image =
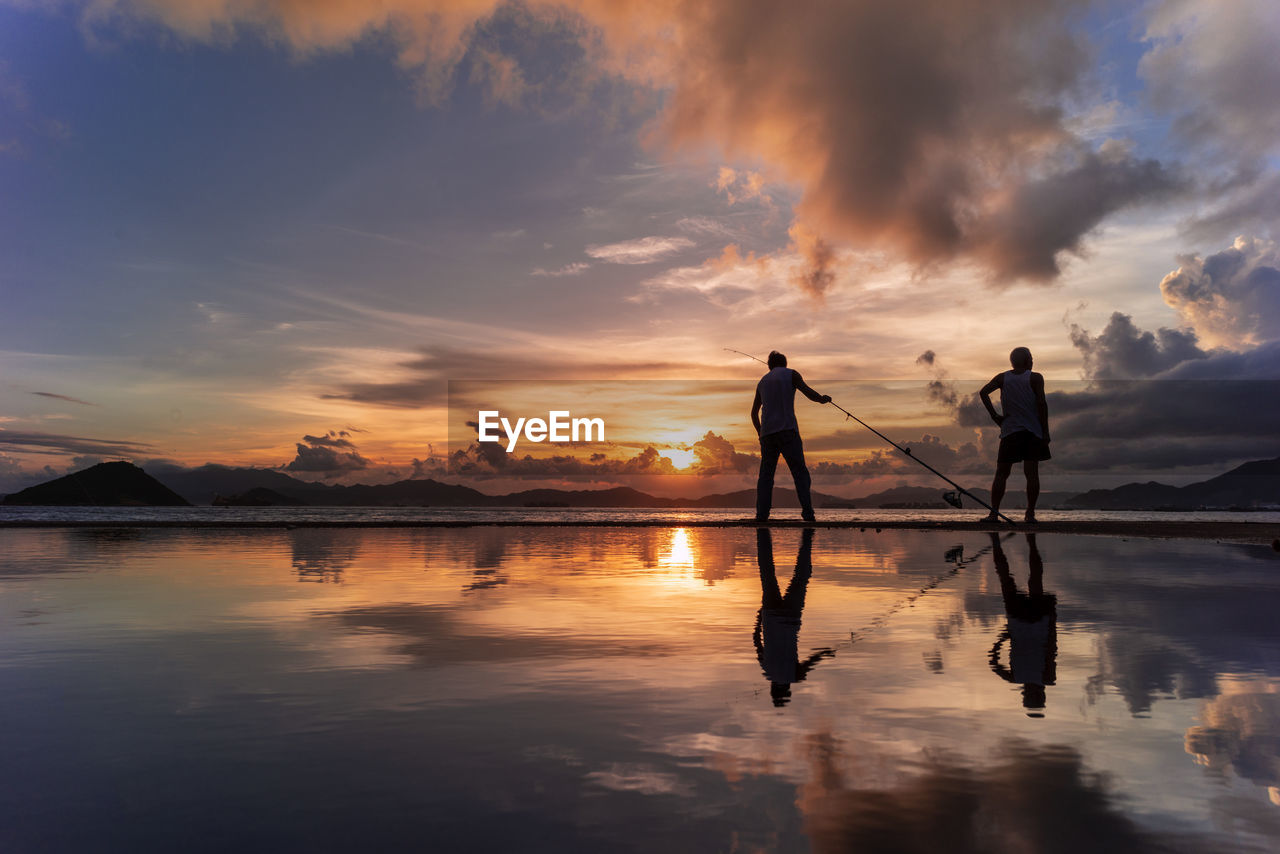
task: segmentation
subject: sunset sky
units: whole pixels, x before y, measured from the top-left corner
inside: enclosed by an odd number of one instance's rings
[[[505,3],[488,0],[64,0],[0,0],[0,493],[105,459],[282,467],[308,480],[383,482],[416,475],[462,480],[448,453],[480,461],[465,432],[476,407],[545,400],[552,380],[575,412],[615,423],[603,448],[530,449],[574,457],[573,467],[533,462],[471,470],[488,492],[525,478],[703,493],[754,482],[755,450],[748,412],[760,365],[725,350],[784,351],[814,387],[980,484],[993,459],[993,434],[974,413],[972,395],[1019,344],[1031,347],[1051,393],[1057,471],[1046,467],[1046,489],[1096,478],[1186,480],[1280,451],[1280,7],[1272,0],[1178,0],[1138,3],[1025,0],[920,0],[916,3],[623,0]],[[800,409],[810,464],[828,463],[816,488],[850,496],[897,483],[906,470],[833,410]],[[693,487],[667,484],[678,463],[705,476]]]

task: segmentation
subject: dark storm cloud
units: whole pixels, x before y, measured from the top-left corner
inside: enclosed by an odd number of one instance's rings
[[[302,442],[296,444],[296,458],[283,467],[285,471],[316,473],[328,476],[332,476],[365,469],[371,465],[370,461],[361,455],[346,431],[331,431],[322,436],[305,435]]]
[[[1190,255],[1179,258],[1180,267],[1166,276],[1159,285],[1165,301],[1182,315],[1183,319],[1209,341],[1233,349],[1280,339],[1280,249],[1269,241],[1239,236],[1231,247],[1205,257]]]
[[[1107,144],[1100,150],[1083,152],[1073,165],[1012,188],[1007,200],[974,229],[977,250],[1000,277],[1050,280],[1059,274],[1062,253],[1081,253],[1085,236],[1095,229],[1108,215],[1136,203],[1159,200],[1180,188],[1183,182],[1156,160],[1135,158],[1125,149]]]
[[[355,445],[350,441],[349,432],[343,430],[341,431],[331,431],[325,435],[320,437],[309,435],[304,436],[304,442],[312,446],[349,449],[354,449]]]
[[[1102,332],[1095,335],[1075,324],[1069,336],[1083,358],[1085,381],[1066,381],[1050,376],[1047,381],[1054,470],[1070,472],[1106,472],[1157,473],[1187,467],[1226,469],[1248,460],[1280,457],[1280,340],[1239,351],[1203,349],[1193,329],[1142,330],[1126,314],[1115,312]],[[916,361],[935,375],[923,388],[926,402],[949,412],[953,424],[980,429],[974,442],[955,447],[926,435],[918,445],[921,458],[946,471],[980,473],[994,458],[997,432],[975,393],[964,393],[946,378],[936,352],[927,349]],[[1237,316],[1236,301],[1258,301],[1257,291],[1221,285],[1211,293],[1200,291],[1197,298],[1223,316]],[[1203,262],[1205,277],[1217,283],[1255,276],[1258,268],[1236,258],[1221,259]],[[861,464],[868,474],[908,471],[894,452],[878,451]]]
[[[1089,381],[1077,389],[1049,381],[1048,399],[1053,437],[1054,465],[1069,470],[1106,470],[1159,471],[1183,466],[1228,465],[1248,460],[1280,456],[1280,342],[1272,342],[1240,352],[1200,349],[1192,331],[1161,329],[1154,333],[1137,328],[1128,316],[1116,312],[1102,333],[1096,336],[1073,326],[1070,337],[1082,354]]]
[[[1094,145],[1072,131],[1066,105],[1080,100],[1094,62],[1083,31],[1088,0],[916,0],[908,8],[879,0],[707,0],[695,4],[678,0],[530,0],[519,19],[532,31],[540,20],[563,21],[566,9],[581,16],[580,45],[600,68],[666,94],[662,128],[669,143],[704,151],[710,146],[737,162],[759,162],[765,178],[801,188],[796,223],[807,236],[793,243],[808,265],[796,280],[809,293],[820,294],[834,282],[832,241],[883,248],[922,264],[956,259],[978,263],[997,280],[1053,278],[1064,253],[1080,251],[1083,238],[1112,212],[1168,194],[1179,184],[1164,166],[1110,142]],[[195,0],[108,1],[89,5],[85,27],[92,32],[128,16],[160,21],[189,38],[212,41],[253,30],[303,53],[346,48],[369,36],[391,37],[401,65],[419,77],[428,98],[439,100],[468,55],[483,58],[488,86],[496,99],[514,103],[553,80],[482,34],[504,5],[496,0],[394,0],[373,4],[271,0],[249,4],[208,3]],[[1161,79],[1166,62],[1152,61],[1152,79]]]
[[[732,156],[758,156],[805,189],[798,215],[814,231],[861,245],[890,245],[919,263],[958,258],[980,262],[998,279],[1050,279],[1058,273],[1061,253],[1080,250],[1082,238],[1112,212],[1173,192],[1181,183],[1159,162],[1138,157],[1114,141],[1093,149],[1067,129],[1062,102],[1077,90],[1092,57],[1068,24],[1085,4],[1066,2],[919,2],[905,15],[902,7],[870,0],[806,4],[722,1],[689,6],[679,21],[682,51],[676,58],[668,127],[675,140],[717,142]]]
[[[1133,323],[1131,316],[1115,311],[1102,332],[1095,336],[1073,323],[1069,335],[1072,343],[1080,352],[1083,358],[1085,375],[1092,379],[1107,380],[1144,378],[1163,373],[1188,361],[1206,358],[1208,354],[1198,346],[1195,331],[1161,328],[1155,333],[1138,329]]]

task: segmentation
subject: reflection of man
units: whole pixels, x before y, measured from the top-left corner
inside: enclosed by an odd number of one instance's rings
[[[751,410],[752,422],[760,438],[761,462],[758,479],[756,521],[767,521],[771,508],[774,481],[779,455],[785,459],[791,472],[804,521],[815,521],[810,492],[811,479],[803,455],[803,448],[794,409],[794,397],[797,389],[814,402],[825,404],[832,400],[829,395],[820,395],[806,384],[798,371],[787,368],[786,356],[774,350],[768,357],[769,372],[759,381]]]
[[[1043,563],[1037,547],[1035,534],[1026,534],[1030,571],[1027,593],[1020,593],[1013,578],[998,536],[993,532],[991,536],[995,567],[1000,583],[1008,623],[990,652],[990,666],[997,675],[1009,682],[1022,685],[1023,706],[1029,710],[1044,709],[1046,698],[1045,686],[1054,684],[1056,676],[1056,596],[1043,592]],[[1008,668],[1001,663],[1001,646],[1008,640]],[[1041,717],[1039,712],[1029,712],[1030,716]]]
[[[758,559],[762,588],[762,606],[758,614],[753,639],[764,675],[771,682],[771,696],[775,706],[783,706],[790,700],[790,685],[802,681],[821,658],[835,655],[833,650],[823,648],[801,663],[798,651],[798,637],[807,586],[812,572],[811,555],[814,532],[811,528],[804,529],[793,575],[785,594],[781,593],[775,570],[771,534],[766,527],[757,530]]]

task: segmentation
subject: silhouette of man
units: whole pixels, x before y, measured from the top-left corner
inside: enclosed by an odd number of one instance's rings
[[[820,395],[807,385],[797,371],[787,368],[785,355],[773,350],[768,357],[769,372],[759,380],[751,412],[752,422],[760,438],[761,460],[757,488],[756,522],[767,521],[771,509],[774,480],[779,454],[785,459],[791,472],[804,521],[815,521],[810,492],[811,480],[803,455],[803,448],[794,409],[794,396],[797,389],[814,402],[825,404],[831,401],[830,395]]]
[[[793,575],[785,594],[781,593],[775,570],[771,534],[768,528],[759,528],[757,532],[758,561],[762,588],[762,606],[757,616],[753,638],[759,661],[765,676],[771,683],[770,691],[773,704],[780,707],[789,702],[792,684],[802,681],[819,660],[836,654],[830,649],[820,649],[804,661],[799,661],[798,640],[806,591],[812,572],[811,555],[815,529],[804,528]]]
[[[991,489],[991,512],[983,521],[999,521],[998,514],[1012,467],[1015,462],[1022,462],[1026,483],[1027,507],[1023,518],[1028,522],[1036,522],[1035,507],[1040,491],[1039,462],[1051,458],[1048,414],[1043,375],[1032,371],[1033,359],[1029,348],[1017,347],[1009,355],[1012,370],[994,376],[978,393],[995,424],[1001,428],[996,470]],[[998,388],[1001,393],[1002,414],[997,412],[989,395]]]
[[[1039,718],[1046,703],[1045,686],[1054,684],[1056,676],[1056,596],[1045,593],[1043,587],[1043,565],[1033,532],[1025,535],[1029,550],[1029,567],[1028,592],[1024,594],[1019,591],[1010,571],[1009,564],[997,534],[992,531],[991,536],[995,567],[1000,583],[1007,619],[1007,626],[991,650],[989,661],[992,670],[1005,681],[1022,685],[1022,702],[1029,715]],[[1000,660],[1000,646],[1008,640],[1009,667],[1005,667]]]

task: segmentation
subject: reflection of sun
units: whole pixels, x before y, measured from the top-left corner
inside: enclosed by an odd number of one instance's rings
[[[671,448],[660,450],[659,455],[670,460],[675,468],[680,469],[688,468],[696,459],[696,451]]]
[[[695,555],[686,529],[679,528],[674,531],[667,554],[658,560],[659,565],[665,567],[693,567],[695,562]]]

